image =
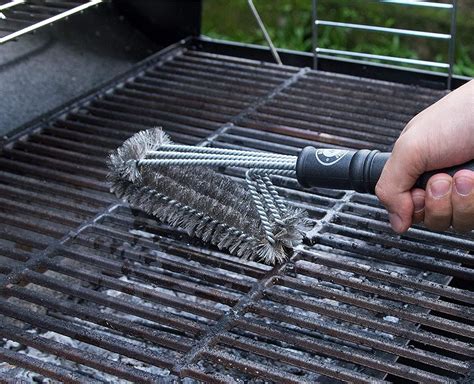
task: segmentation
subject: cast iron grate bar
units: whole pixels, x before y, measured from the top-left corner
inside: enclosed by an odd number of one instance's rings
[[[442,96],[442,92],[264,63],[207,53],[186,45],[168,51],[112,87],[39,126],[25,139],[4,147],[0,160],[0,216],[6,224],[0,231],[0,252],[5,265],[1,271],[3,316],[0,327],[4,341],[2,360],[59,381],[73,371],[79,380],[148,382],[179,377],[212,382],[259,379],[276,382],[378,382],[411,379],[434,382],[452,382],[469,376],[473,354],[472,291],[473,235],[435,234],[417,227],[402,237],[394,237],[388,229],[386,216],[374,198],[327,189],[301,190],[293,178],[274,177],[277,190],[295,206],[307,209],[314,227],[308,234],[308,241],[287,263],[273,268],[226,255],[117,202],[108,193],[104,183],[106,154],[135,132],[160,125],[178,142],[222,147],[256,149],[295,154],[304,145],[368,147],[388,150],[405,123],[418,111]],[[242,170],[228,169],[229,176],[242,181]],[[18,354],[17,349],[41,351],[42,355]]]

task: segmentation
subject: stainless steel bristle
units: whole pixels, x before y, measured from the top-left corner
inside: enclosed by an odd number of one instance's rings
[[[119,175],[124,178],[133,182],[141,177],[141,172],[139,168],[139,161],[145,158],[146,154],[150,152],[159,149],[161,146],[168,145],[172,143],[168,136],[160,129],[152,129],[144,131],[140,131],[125,141],[121,147],[120,147],[109,156],[109,167],[112,173]]]
[[[137,133],[110,155],[109,162],[111,191],[134,207],[142,210],[175,227],[183,228],[188,233],[242,258],[261,261],[272,264],[284,261],[290,249],[301,243],[306,223],[306,212],[291,207],[278,195],[278,191],[271,181],[270,174],[294,176],[296,158],[292,156],[214,148],[175,145],[161,129],[157,128]],[[240,183],[210,168],[224,166],[249,168],[246,174],[246,184]]]

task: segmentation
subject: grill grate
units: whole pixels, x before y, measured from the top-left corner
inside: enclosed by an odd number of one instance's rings
[[[356,382],[399,381],[451,382],[469,379],[473,349],[473,236],[450,233],[436,234],[418,227],[399,237],[390,232],[385,213],[373,197],[324,189],[301,190],[292,178],[275,177],[276,188],[294,205],[307,209],[313,224],[306,243],[288,262],[274,268],[233,258],[121,204],[110,195],[105,184],[105,155],[136,131],[160,125],[179,143],[266,150],[295,154],[300,147],[317,142],[324,146],[344,146],[388,149],[406,122],[417,112],[442,96],[442,92],[264,63],[212,54],[184,44],[159,55],[126,79],[49,120],[5,144],[0,159],[0,227],[2,338],[0,372],[3,382],[15,377],[41,377],[73,382],[115,381],[119,379],[140,382],[172,381],[178,377],[213,382],[253,381],[296,382]],[[242,178],[240,169],[228,169],[229,177]]]

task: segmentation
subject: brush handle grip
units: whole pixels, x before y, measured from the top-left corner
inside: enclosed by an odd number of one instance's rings
[[[299,154],[296,169],[296,173],[298,181],[303,187],[316,187],[347,190],[354,190],[361,193],[367,193],[374,194],[376,185],[379,179],[383,169],[391,153],[383,153],[376,150],[368,150],[318,149],[310,146],[303,149]],[[457,166],[428,172],[423,174],[416,182],[415,187],[425,189],[428,181],[430,177],[437,173],[447,173],[453,175],[460,170],[466,169],[474,171],[474,160]]]

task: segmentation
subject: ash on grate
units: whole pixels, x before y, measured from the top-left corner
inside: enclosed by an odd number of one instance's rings
[[[147,301],[142,298],[111,289],[108,289],[104,291],[106,295],[128,301],[133,304],[140,305],[149,308],[158,308],[166,310],[169,313],[175,314],[187,319],[205,324],[209,324],[210,320],[204,317],[184,311],[179,310],[169,306],[159,305],[155,303]],[[157,292],[174,296],[194,303],[209,304],[209,301],[201,299],[197,297],[182,292],[178,292],[155,286],[152,284],[145,284],[138,282],[131,278],[126,276],[122,276],[118,280],[153,290]],[[118,316],[131,321],[138,321],[144,324],[157,325],[153,322],[136,316],[119,312],[107,307],[101,307],[100,311]],[[228,310],[229,307],[220,303],[214,303],[214,308],[221,310]]]
[[[64,348],[71,347],[86,352],[90,352],[106,358],[113,361],[122,363],[150,373],[164,379],[169,378],[171,383],[174,379],[169,370],[150,365],[134,359],[85,343],[79,341],[67,336],[51,331],[41,331],[36,328],[29,328],[26,332],[64,345]],[[41,361],[56,365],[71,372],[77,373],[94,380],[98,380],[107,383],[129,383],[129,381],[118,378],[96,369],[66,359],[8,339],[3,339],[3,348],[11,350],[17,353],[24,354]],[[10,378],[19,380],[26,383],[55,383],[56,381],[42,376],[42,375],[23,368],[13,368],[13,366],[5,362],[0,364],[0,373],[8,373]],[[111,333],[108,330],[97,325],[77,318],[62,316],[57,316],[83,326],[89,328],[106,336]],[[127,342],[138,345],[143,345],[144,343],[128,338],[123,337]],[[144,348],[150,348],[149,342]],[[114,333],[115,338],[120,337]]]
[[[17,353],[27,355],[40,361],[49,363],[60,367],[74,373],[81,374],[85,379],[98,380],[107,383],[129,383],[129,381],[121,379],[98,370],[81,364],[76,363],[49,353],[44,352],[8,339],[3,339],[3,348],[8,349]],[[41,332],[37,329],[29,329],[25,332],[63,344],[65,348],[70,347],[76,348],[80,350],[93,352],[106,357],[111,360],[124,363],[151,373],[164,378],[169,376],[171,372],[156,367],[152,367],[130,358],[98,348],[88,344],[80,342],[69,337],[51,331]],[[57,383],[57,381],[23,368],[16,367],[4,362],[0,364],[0,374],[8,374],[8,378],[19,380],[23,383],[40,383],[44,384]]]

